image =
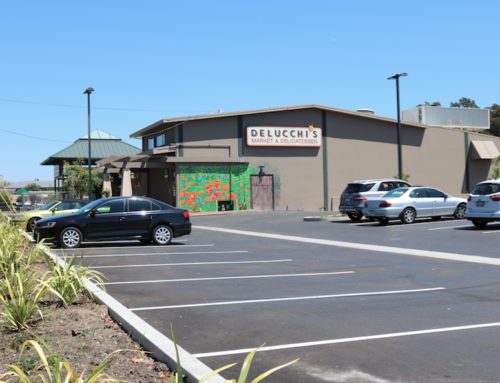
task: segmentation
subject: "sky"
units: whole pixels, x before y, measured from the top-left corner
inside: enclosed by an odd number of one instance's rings
[[[411,108],[421,103],[439,101],[445,107],[463,97],[474,99],[481,108],[500,103],[498,68],[500,54],[496,44],[498,37],[498,0],[484,1],[337,1],[295,0],[209,1],[72,1],[15,2],[4,0],[0,2],[0,176],[10,182],[53,179],[53,166],[40,166],[41,162],[88,133],[87,96],[82,93],[89,87],[96,89],[91,96],[91,128],[106,131],[139,148],[141,142],[129,135],[164,118],[243,110],[314,103],[352,110],[367,108],[382,116],[397,118],[395,81],[386,80],[392,75],[405,72],[409,75],[400,79],[401,110]]]

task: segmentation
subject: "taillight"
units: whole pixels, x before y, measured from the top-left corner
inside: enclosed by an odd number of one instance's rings
[[[390,202],[384,202],[380,203],[379,207],[390,207],[392,206]]]
[[[187,212],[183,212],[183,214],[185,218],[185,219],[189,219],[190,215],[189,216],[189,212],[185,211]]]
[[[500,201],[500,194],[494,194],[496,195],[491,195],[490,197],[492,201],[496,201],[496,202]]]
[[[467,201],[470,202],[472,198],[472,196],[470,195],[468,195]]]
[[[340,202],[343,202],[343,197],[341,195],[340,199]]]
[[[366,201],[366,197],[365,199],[363,196],[357,195],[359,196],[355,196],[353,199],[353,201]]]

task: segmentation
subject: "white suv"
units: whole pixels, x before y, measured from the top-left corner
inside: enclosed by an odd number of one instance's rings
[[[478,183],[472,192],[468,197],[468,200],[466,218],[471,221],[476,227],[481,228],[485,227],[489,222],[500,221],[500,179],[490,180]]]

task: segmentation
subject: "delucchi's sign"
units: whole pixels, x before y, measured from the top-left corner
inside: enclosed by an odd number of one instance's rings
[[[282,127],[260,126],[251,126],[246,128],[246,138],[248,146],[262,146],[303,147],[320,147],[322,143],[322,129],[311,126],[307,127]]]

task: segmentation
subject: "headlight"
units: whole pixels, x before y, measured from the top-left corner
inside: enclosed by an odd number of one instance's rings
[[[47,228],[54,227],[56,224],[56,222],[46,222],[48,223],[43,223],[39,225],[36,226],[39,226],[41,228]]]
[[[15,216],[14,219],[22,219],[23,217],[23,215],[17,215],[19,216]]]

